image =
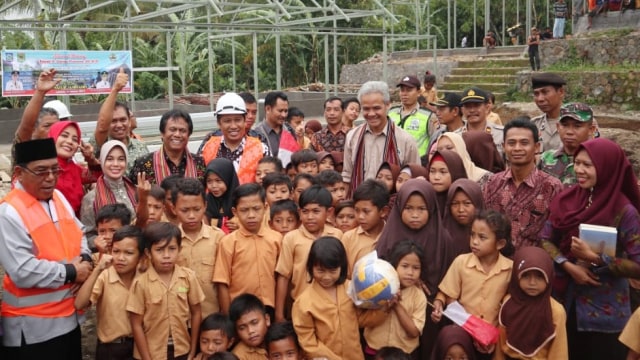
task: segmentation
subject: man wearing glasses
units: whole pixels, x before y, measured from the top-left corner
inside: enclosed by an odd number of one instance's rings
[[[255,137],[247,136],[245,124],[247,112],[245,102],[237,93],[227,93],[221,96],[216,105],[215,116],[222,136],[214,136],[204,140],[198,153],[202,155],[206,164],[216,158],[225,158],[233,162],[240,184],[255,182],[255,177],[258,161],[271,154],[268,146]]]
[[[16,143],[16,166],[14,170],[17,180],[15,187],[0,203],[0,264],[5,270],[3,302],[1,309],[4,352],[2,356],[11,359],[54,357],[68,359],[81,359],[81,337],[77,314],[74,305],[74,290],[91,275],[92,267],[90,252],[81,229],[82,225],[75,217],[72,209],[62,194],[55,189],[59,173],[55,144],[51,138]]]

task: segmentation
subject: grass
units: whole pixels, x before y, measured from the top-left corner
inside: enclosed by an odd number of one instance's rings
[[[587,72],[591,71],[600,72],[604,71],[609,72],[614,72],[618,71],[622,72],[635,71],[640,71],[640,64],[632,62],[626,61],[620,64],[607,65],[605,68],[601,65],[590,64],[582,61],[578,63],[572,62],[571,61],[565,62],[564,61],[552,65],[545,68],[545,71],[560,72]]]

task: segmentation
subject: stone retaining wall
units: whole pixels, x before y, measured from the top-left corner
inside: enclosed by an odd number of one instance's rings
[[[640,32],[638,31],[622,36],[616,36],[616,31],[609,31],[601,34],[595,33],[589,37],[581,38],[574,38],[566,40],[559,40],[543,41],[540,45],[540,50],[541,64],[543,68],[561,61],[565,61],[569,58],[573,57],[582,60],[586,63],[605,66],[610,65],[617,65],[625,63],[640,63],[640,51],[637,50],[640,46]]]
[[[621,110],[640,110],[640,70],[636,71],[607,71],[594,72],[555,72],[567,80],[567,95],[564,101],[576,101],[585,102],[591,104],[609,104],[613,108],[617,108]],[[531,76],[530,72],[522,72],[518,74],[518,88],[521,92],[529,94],[532,92],[531,87]]]
[[[385,81],[389,84],[390,88],[394,88],[402,77],[409,75],[415,75],[422,80],[425,71],[428,70],[436,74],[437,82],[443,82],[445,76],[451,73],[451,70],[457,66],[457,61],[437,61],[435,66],[432,60],[427,61],[406,62],[398,63],[388,63],[387,68],[388,72],[387,79],[383,79],[383,63],[351,64],[343,65],[340,74],[340,84],[362,84],[368,81],[376,80]]]

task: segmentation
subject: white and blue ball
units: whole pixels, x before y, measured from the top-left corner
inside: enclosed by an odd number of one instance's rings
[[[352,283],[358,302],[358,306],[364,308],[379,308],[383,306],[397,294],[400,288],[400,283],[398,275],[396,271],[391,264],[383,260],[375,258],[367,261],[359,261],[356,265],[352,278]]]

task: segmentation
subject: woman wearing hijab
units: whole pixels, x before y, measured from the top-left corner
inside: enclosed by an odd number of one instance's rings
[[[472,132],[467,131],[462,134],[462,137],[466,145],[467,150],[473,163],[482,169],[484,169],[494,174],[505,170],[505,163],[502,156],[499,151],[498,151],[491,135],[485,132],[471,131]]]
[[[239,186],[239,181],[232,162],[225,158],[216,158],[209,162],[205,172],[206,186],[208,191],[207,196],[207,204],[206,215],[211,221],[211,226],[216,226],[228,234],[235,226],[231,225],[228,221],[233,218],[232,207],[232,194],[235,188]],[[224,183],[224,189],[221,185],[220,182]]]
[[[563,301],[567,314],[567,328],[570,359],[624,359],[626,352],[624,346],[616,340],[630,316],[629,289],[627,278],[640,278],[640,217],[638,210],[640,203],[640,193],[632,167],[619,145],[607,139],[599,138],[582,143],[575,154],[574,168],[579,184],[558,194],[551,202],[549,218],[541,233],[542,244],[556,264],[558,269],[554,281],[555,297]],[[616,251],[613,256],[595,251],[579,237],[579,224],[588,224],[614,227],[617,231]]]
[[[68,121],[59,121],[51,126],[48,133],[49,137],[53,138],[56,144],[57,157],[59,166],[61,171],[58,176],[56,187],[65,197],[72,207],[77,216],[79,216],[84,190],[83,185],[96,182],[97,178],[101,175],[100,164],[95,157],[91,148],[83,148],[82,151],[89,168],[82,167],[74,162],[73,158],[81,143],[81,132],[79,126],[76,122]]]
[[[446,202],[449,188],[454,181],[463,178],[467,178],[467,174],[462,160],[458,154],[449,150],[444,150],[440,151],[436,151],[430,161],[428,168],[429,175],[428,180],[433,186],[437,194],[437,199],[440,212],[440,217],[443,218],[446,211]]]
[[[562,305],[551,297],[552,288],[551,283],[554,273],[554,267],[553,262],[542,248],[529,246],[519,249],[514,256],[514,264],[508,290],[509,297],[504,301],[499,314],[500,337],[493,360],[514,359],[568,359],[566,331],[566,314]]]
[[[136,193],[136,187],[125,175],[126,171],[128,156],[127,148],[125,144],[117,140],[110,140],[103,144],[100,153],[100,162],[103,175],[98,178],[96,182],[96,187],[85,195],[82,200],[81,215],[81,220],[85,227],[85,233],[89,239],[93,238],[97,234],[96,229],[96,217],[99,210],[107,205],[118,203],[124,204],[131,214],[131,218],[135,218],[137,206]]]
[[[493,173],[478,166],[472,161],[465,142],[460,134],[451,132],[446,132],[441,135],[436,142],[434,151],[447,150],[456,152],[461,158],[468,178],[483,186],[493,174]]]
[[[422,179],[411,179],[404,184],[397,195],[396,201],[384,229],[379,238],[376,249],[380,258],[387,259],[393,246],[399,241],[406,239],[413,240],[423,248],[425,256],[421,273],[421,279],[429,300],[434,301],[438,286],[455,256],[453,245],[448,233],[444,228],[439,213],[436,193],[429,181]],[[420,359],[429,358],[439,327],[430,320],[431,306],[427,310],[427,321],[421,338]]]
[[[443,222],[445,228],[449,233],[454,244],[456,256],[461,254],[470,252],[470,242],[471,226],[477,212],[484,210],[484,202],[480,185],[470,179],[461,178],[453,182],[449,188],[447,198]]]

